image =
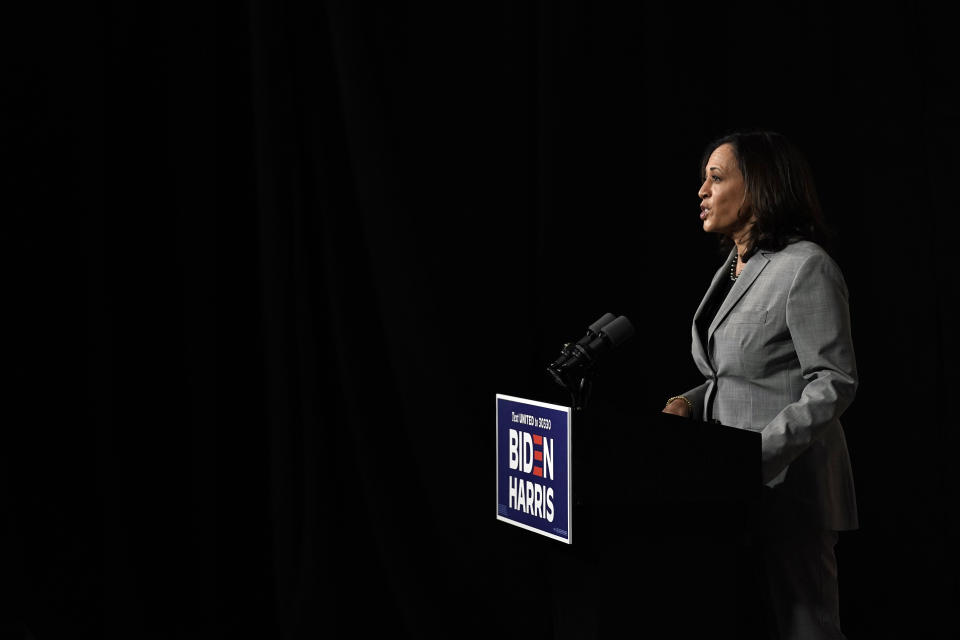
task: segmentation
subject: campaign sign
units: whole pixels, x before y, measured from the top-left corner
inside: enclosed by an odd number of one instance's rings
[[[568,544],[572,543],[571,422],[571,410],[567,407],[498,394],[496,398],[497,416],[497,519]]]

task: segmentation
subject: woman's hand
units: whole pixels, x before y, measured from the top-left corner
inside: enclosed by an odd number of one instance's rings
[[[687,418],[691,416],[691,411],[689,403],[682,398],[677,397],[670,401],[663,410],[663,412]]]

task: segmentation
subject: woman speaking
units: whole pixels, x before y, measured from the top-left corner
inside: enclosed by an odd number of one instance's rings
[[[668,400],[664,411],[762,433],[762,524],[760,536],[768,617],[779,638],[843,638],[839,621],[835,547],[837,532],[858,527],[853,478],[840,416],[853,400],[857,379],[845,282],[837,265],[817,242],[822,241],[822,215],[809,166],[797,149],[779,134],[767,132],[729,134],[708,146],[703,158],[700,215],[704,231],[720,234],[731,249],[726,260],[717,271],[693,318],[692,355],[705,383]]]

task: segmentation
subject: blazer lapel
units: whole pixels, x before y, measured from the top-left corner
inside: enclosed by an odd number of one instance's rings
[[[748,261],[718,311],[715,317],[709,326],[707,333],[708,344],[716,329],[753,283],[770,261],[763,252],[757,251]],[[732,260],[732,253],[730,259]]]
[[[697,323],[704,310],[705,305],[721,282],[723,277],[727,277],[734,250],[733,248],[725,261],[715,274],[707,291],[703,297],[694,315],[694,319],[692,331],[693,335],[693,344],[695,348],[693,354],[695,361],[698,359],[709,369],[709,360],[707,357],[706,345],[701,340],[700,333],[697,329]]]

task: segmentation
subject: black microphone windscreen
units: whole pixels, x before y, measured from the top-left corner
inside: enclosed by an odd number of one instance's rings
[[[605,313],[604,315],[588,327],[591,332],[595,334],[597,333],[607,325],[616,319],[615,315],[611,313]]]
[[[617,346],[633,336],[634,332],[634,328],[626,316],[621,316],[603,327],[602,333],[607,336],[613,346]]]

